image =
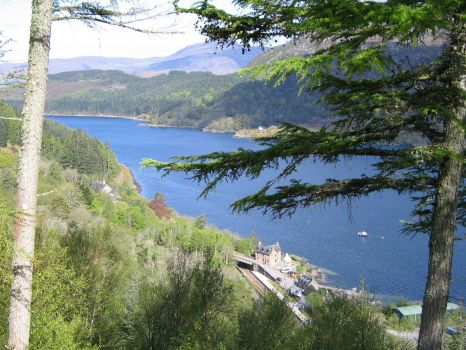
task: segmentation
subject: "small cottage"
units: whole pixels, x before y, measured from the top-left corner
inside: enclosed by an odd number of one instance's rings
[[[121,197],[117,191],[110,186],[103,180],[104,181],[94,182],[91,186],[92,189],[98,192],[108,194],[112,201],[120,200],[122,198]]]
[[[99,192],[109,194],[112,190],[112,188],[104,181],[100,181],[102,182],[94,182],[91,187],[96,191]]]

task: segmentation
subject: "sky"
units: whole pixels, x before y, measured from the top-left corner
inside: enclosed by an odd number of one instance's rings
[[[50,58],[66,58],[84,56],[128,57],[141,58],[163,56],[167,56],[189,45],[202,42],[206,39],[194,29],[195,15],[172,15],[158,18],[150,22],[144,23],[144,27],[164,31],[175,31],[181,33],[175,34],[164,34],[150,35],[113,27],[102,25],[92,29],[77,21],[61,22],[53,22],[52,29]],[[27,61],[28,41],[31,12],[31,0],[0,0],[0,31],[5,39],[12,39],[6,47],[8,51],[2,59],[3,62],[18,63]],[[224,9],[234,11],[230,0],[215,0],[214,4]],[[161,9],[170,9],[168,0],[158,0]],[[154,0],[142,0],[143,5],[154,4]]]

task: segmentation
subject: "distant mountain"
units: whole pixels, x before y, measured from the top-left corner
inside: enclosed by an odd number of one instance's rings
[[[260,47],[254,47],[248,52],[242,54],[241,47],[237,46],[230,48],[226,48],[222,50],[216,49],[214,44],[196,44],[183,49],[166,59],[155,62],[147,67],[145,71],[165,72],[173,70],[180,70],[188,72],[198,71],[209,72],[216,74],[227,74],[235,72],[240,69],[245,67],[255,58],[264,52]]]
[[[271,48],[259,55],[249,62],[248,66],[251,67],[257,66],[261,64],[265,64],[291,57],[298,56],[304,56],[312,52],[316,49],[316,45],[310,43],[307,39],[303,38],[297,38],[296,40],[290,41],[283,45],[276,46]]]
[[[97,69],[100,70],[118,70],[129,74],[146,75],[154,75],[158,73],[165,73],[172,70],[180,70],[188,72],[197,71],[210,72],[214,74],[229,74],[247,66],[254,58],[264,51],[258,47],[252,47],[250,51],[243,54],[241,48],[237,46],[221,50],[216,48],[215,44],[200,43],[186,47],[172,55],[164,57],[156,57],[139,59],[135,58],[87,56],[65,59],[51,59],[49,66],[49,73],[54,74],[63,72],[89,70]],[[25,63],[14,64],[10,63],[0,64],[0,72],[11,70],[21,70],[27,68]]]
[[[417,65],[423,62],[431,61],[441,53],[442,45],[442,38],[425,37],[423,43],[416,46],[407,46],[393,42],[388,44],[388,51],[393,59],[403,64],[410,65]],[[323,47],[311,42],[305,38],[301,37],[290,41],[285,44],[270,48],[249,62],[248,67],[255,67],[262,64],[266,64],[292,57],[311,55],[310,54]]]

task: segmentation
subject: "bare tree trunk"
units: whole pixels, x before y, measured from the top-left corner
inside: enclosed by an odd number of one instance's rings
[[[38,173],[42,135],[43,119],[45,102],[52,17],[52,6],[53,0],[33,0],[30,33],[28,64],[28,75],[23,112],[22,145],[18,178],[17,201],[17,216],[15,230],[13,265],[13,279],[11,289],[9,319],[9,331],[8,346],[13,350],[20,350],[27,349],[29,340],[31,312],[32,278],[36,216]]]
[[[429,241],[429,252],[428,275],[422,309],[420,333],[418,343],[418,350],[441,350],[445,316],[451,278],[454,236],[456,232],[456,219],[459,189],[462,179],[463,153],[465,149],[465,134],[460,124],[466,122],[466,107],[462,99],[462,105],[457,108],[456,113],[458,120],[447,120],[445,124],[445,147],[461,157],[449,156],[440,167],[440,171],[432,221],[432,229]],[[453,50],[465,57],[465,38],[460,38],[453,43]],[[462,90],[466,92],[466,75],[461,75],[457,83]],[[464,60],[458,63],[464,65]]]

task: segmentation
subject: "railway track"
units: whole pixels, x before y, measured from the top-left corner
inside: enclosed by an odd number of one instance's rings
[[[252,285],[255,289],[260,295],[264,295],[268,292],[268,288],[253,274],[252,274],[250,270],[243,268],[237,266],[238,269]]]

